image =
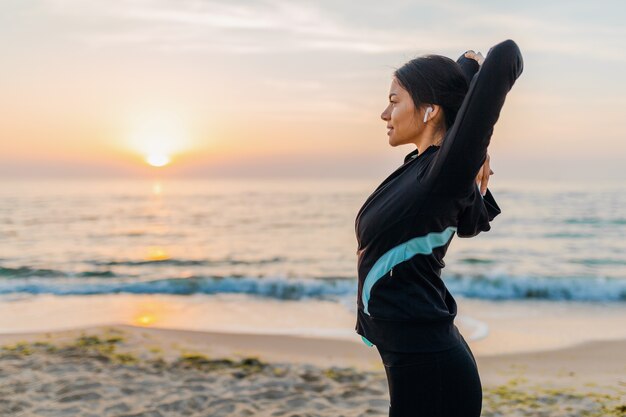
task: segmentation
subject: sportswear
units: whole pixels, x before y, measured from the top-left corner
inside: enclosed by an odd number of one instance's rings
[[[377,346],[387,376],[389,395],[389,417],[410,417],[414,416],[431,417],[480,417],[482,408],[482,385],[475,359],[465,340],[461,337],[461,343],[443,351],[420,353],[410,353],[387,351]]]
[[[445,265],[443,258],[455,233],[460,237],[471,237],[490,229],[490,221],[501,212],[490,191],[482,197],[474,179],[486,158],[487,148],[506,96],[523,70],[523,59],[517,44],[510,38],[492,47],[480,68],[474,60],[461,56],[458,62],[470,82],[468,90],[454,123],[446,132],[441,146],[432,145],[419,154],[418,148],[405,156],[404,163],[386,178],[365,201],[354,220],[357,240],[357,267],[358,279],[356,331],[368,345],[395,352],[431,352],[445,350],[461,343],[461,336],[453,322],[457,312],[456,302],[441,279],[441,270]]]

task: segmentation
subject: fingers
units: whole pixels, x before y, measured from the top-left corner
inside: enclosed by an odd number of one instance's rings
[[[480,192],[483,197],[486,193],[486,192],[488,185],[490,173],[491,170],[489,168],[487,164],[486,163],[484,167],[481,171],[482,175],[480,187]]]
[[[475,179],[476,184],[479,188],[481,195],[484,195],[486,191],[487,184],[489,175],[485,175],[485,166],[483,165],[480,169]]]
[[[479,52],[477,53],[472,50],[468,50],[464,55],[465,57],[476,60],[480,66],[481,65],[484,60],[484,56]]]
[[[479,190],[482,196],[485,196],[488,186],[489,178],[494,172],[490,167],[490,157],[487,153],[486,158],[484,163],[479,170],[475,179],[476,185],[479,186]]]

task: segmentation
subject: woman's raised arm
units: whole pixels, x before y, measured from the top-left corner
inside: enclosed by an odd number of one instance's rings
[[[428,179],[433,181],[433,192],[439,194],[452,195],[465,194],[474,186],[477,173],[485,161],[488,146],[506,96],[523,70],[523,59],[518,46],[513,40],[508,39],[492,47],[489,51],[482,65],[472,79],[468,90],[454,123],[446,133],[444,140],[427,175]],[[471,64],[467,62],[459,63],[467,74]]]
[[[469,58],[464,55],[470,51],[466,51],[466,53],[462,54],[456,61],[459,65],[461,69],[464,74],[468,84],[470,84],[474,76],[478,71],[481,65],[474,59]]]

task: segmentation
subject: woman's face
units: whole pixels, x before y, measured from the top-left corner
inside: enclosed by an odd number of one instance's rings
[[[387,124],[389,140],[389,144],[394,147],[400,145],[411,143],[417,143],[419,137],[424,127],[418,121],[420,116],[416,111],[414,103],[410,95],[400,84],[394,76],[390,86],[389,97],[389,104],[382,113],[381,117]]]

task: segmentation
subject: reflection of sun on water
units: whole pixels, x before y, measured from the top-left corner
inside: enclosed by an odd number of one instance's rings
[[[146,257],[146,260],[153,261],[160,261],[169,259],[169,256],[165,250],[159,247],[151,247]]]
[[[148,299],[143,301],[139,301],[134,307],[134,311],[130,314],[131,318],[131,322],[133,325],[144,326],[148,326],[167,321],[167,317],[171,315],[167,303],[164,303],[158,300]]]
[[[137,324],[146,326],[151,324],[155,322],[157,318],[153,315],[148,313],[146,314],[141,314],[140,316],[136,317],[135,321]]]

